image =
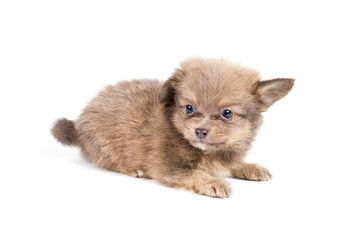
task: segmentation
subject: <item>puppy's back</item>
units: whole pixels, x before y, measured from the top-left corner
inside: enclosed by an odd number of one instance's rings
[[[141,169],[148,159],[150,152],[158,139],[156,139],[156,125],[164,126],[164,123],[160,116],[164,116],[159,112],[163,109],[157,102],[157,96],[162,86],[162,82],[154,80],[135,80],[133,81],[121,82],[115,85],[108,86],[102,91],[89,103],[75,123],[75,128],[77,135],[77,141],[82,150],[84,157],[93,163],[101,167],[128,174],[135,169]]]

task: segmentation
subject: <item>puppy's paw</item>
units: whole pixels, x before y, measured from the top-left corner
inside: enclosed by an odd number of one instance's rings
[[[218,198],[228,198],[231,196],[232,190],[229,182],[226,181],[221,179],[214,179],[216,180],[211,180],[203,184],[201,184],[197,190],[197,193],[208,196]]]
[[[272,177],[268,169],[265,168],[256,164],[254,164],[242,163],[242,165],[238,166],[236,170],[234,170],[234,177],[240,179],[250,180],[257,181],[267,181],[271,179]]]
[[[139,170],[135,170],[130,172],[126,175],[132,176],[130,177],[142,178],[144,174],[143,171]]]
[[[213,177],[204,171],[196,169],[197,170],[193,170],[185,175],[180,176],[177,178],[172,179],[173,181],[168,183],[165,179],[160,179],[160,182],[182,189],[184,189],[198,194],[212,197],[217,198],[227,198],[231,196],[232,190],[230,186],[230,183],[220,178]]]

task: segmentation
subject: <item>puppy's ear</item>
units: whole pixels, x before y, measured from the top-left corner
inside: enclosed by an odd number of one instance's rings
[[[169,78],[164,84],[158,95],[157,101],[159,102],[157,103],[162,103],[171,102],[174,100],[175,90],[173,86],[174,84],[174,79]]]
[[[175,89],[178,83],[184,75],[181,69],[176,69],[172,76],[165,82],[160,91],[157,99],[158,103],[172,103],[174,100],[174,98],[176,91]]]
[[[255,93],[258,99],[261,103],[261,111],[267,111],[267,109],[277,101],[287,95],[292,88],[295,80],[290,78],[279,78],[275,79],[263,81],[258,82],[257,87]]]

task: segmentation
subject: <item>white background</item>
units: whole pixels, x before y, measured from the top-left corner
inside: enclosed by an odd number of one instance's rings
[[[180,1],[26,1],[0,1],[0,102],[1,106],[0,129],[1,150],[0,161],[0,239],[324,239],[354,239],[353,226],[353,160],[353,103],[353,67],[354,63],[353,8],[348,1]],[[51,136],[49,130],[54,120],[59,117],[76,118],[86,103],[104,86],[124,79],[147,78],[166,79],[182,59],[195,55],[206,57],[223,57],[258,69],[264,78],[287,77],[297,78],[293,91],[264,114],[265,122],[248,157],[248,162],[256,162],[270,169],[274,177],[270,182],[249,182],[230,179],[234,193],[230,199],[214,199],[164,187],[151,180],[137,179],[95,168],[81,158],[78,149],[65,147],[57,143]]]

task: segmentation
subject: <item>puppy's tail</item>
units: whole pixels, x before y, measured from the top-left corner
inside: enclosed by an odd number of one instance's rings
[[[60,142],[65,145],[72,146],[78,145],[77,144],[77,136],[74,124],[74,122],[65,118],[61,118],[56,121],[52,129],[51,130],[53,136]]]

